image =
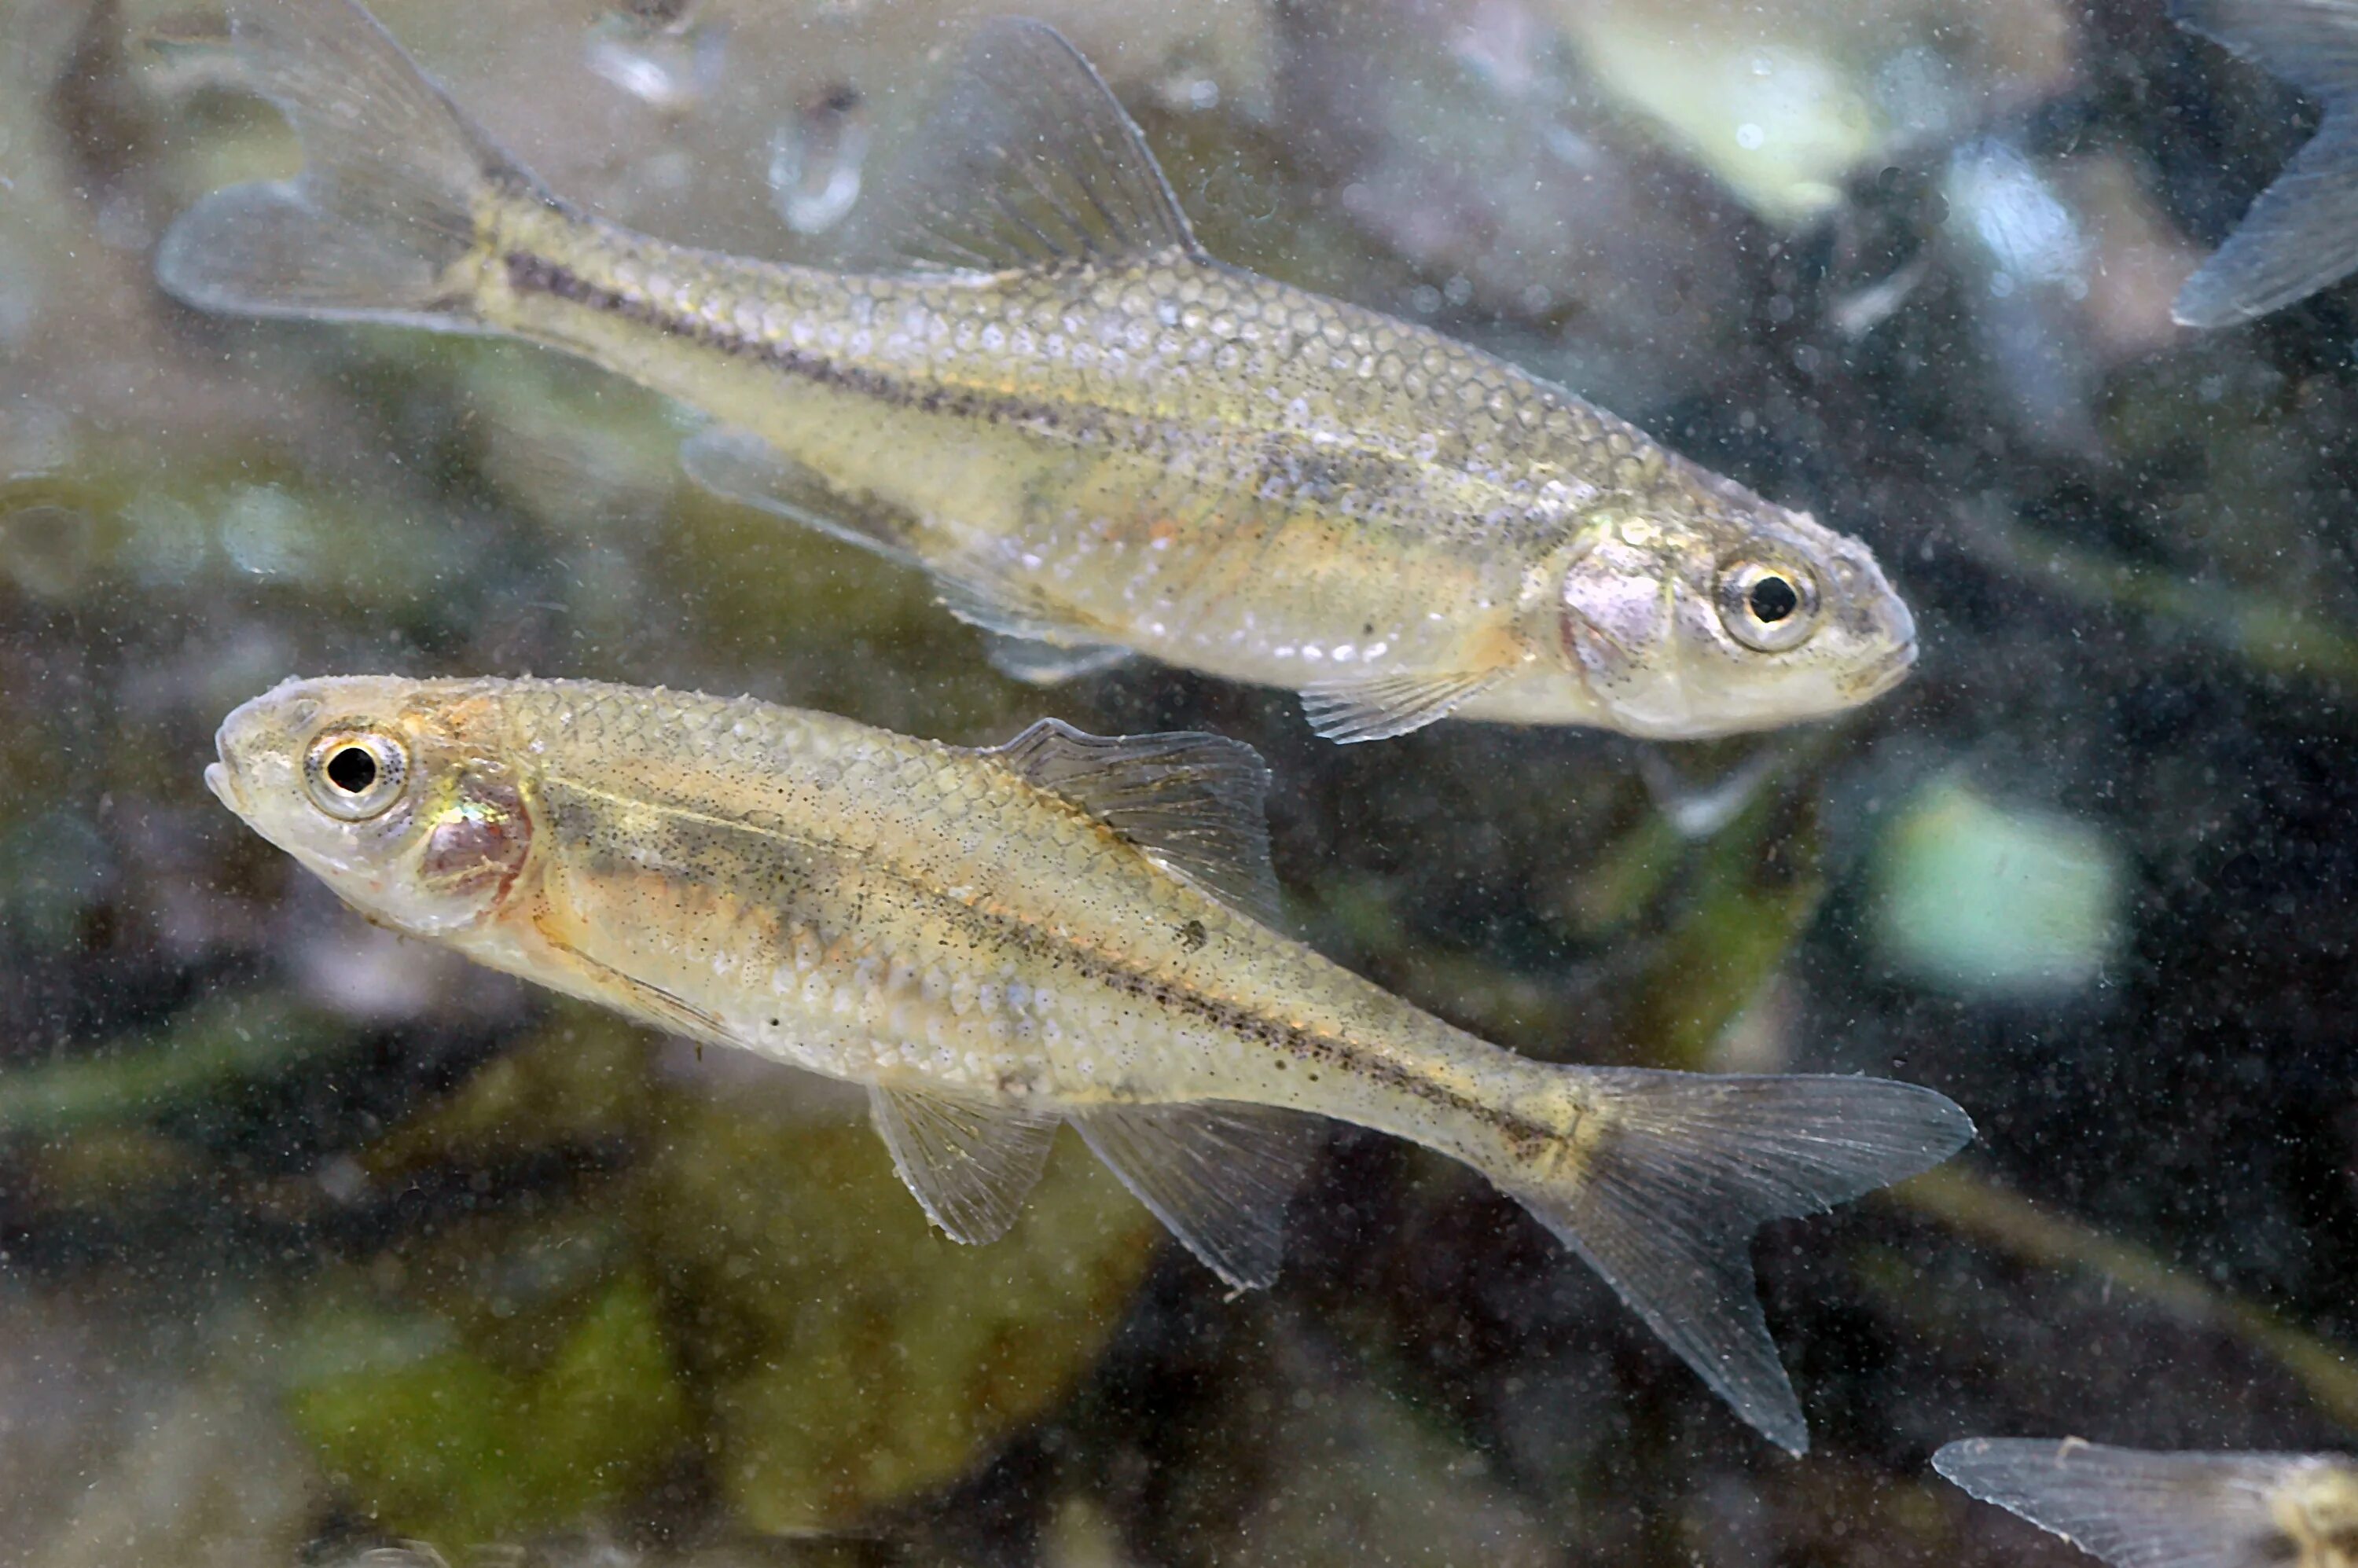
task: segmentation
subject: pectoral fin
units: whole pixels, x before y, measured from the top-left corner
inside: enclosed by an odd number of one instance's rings
[[[1162,865],[1266,925],[1276,922],[1278,899],[1263,806],[1270,773],[1253,748],[1222,737],[1196,732],[1168,732],[1130,737],[1097,737],[1054,719],[1043,719],[1004,745],[983,752],[1032,784],[1065,798],[1120,833]]]
[[[955,1240],[977,1245],[997,1239],[1012,1226],[1022,1202],[1043,1173],[1057,1117],[906,1089],[871,1087],[871,1119],[892,1152],[897,1171],[933,1222]]]
[[[590,982],[608,1004],[646,1026],[701,1043],[721,1044],[737,1043],[719,1018],[660,988],[636,979],[595,959],[552,935],[544,925],[541,937]]]
[[[1303,688],[1301,696],[1304,717],[1314,730],[1327,740],[1347,743],[1398,737],[1432,723],[1502,681],[1509,672],[1504,668],[1482,671],[1441,673],[1409,672],[1322,682]]]
[[[1230,1102],[1181,1105],[1123,1105],[1101,1107],[1072,1118],[1092,1150],[1197,1258],[1235,1289],[1262,1288],[1274,1281],[1282,1258],[1285,1206],[1319,1144],[1317,1122],[1301,1114]]]
[[[914,522],[904,511],[838,489],[815,471],[789,459],[752,432],[713,425],[685,440],[680,452],[683,468],[696,482],[722,496],[782,517],[906,566],[923,567],[905,544],[914,531]]]

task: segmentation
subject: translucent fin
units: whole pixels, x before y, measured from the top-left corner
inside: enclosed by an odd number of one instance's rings
[[[1591,1123],[1575,1129],[1561,1180],[1541,1190],[1500,1180],[1544,1225],[1605,1276],[1625,1301],[1746,1420],[1779,1445],[1798,1454],[1809,1445],[1806,1424],[1764,1321],[1748,1250],[1753,1233],[1767,1219],[1810,1215],[1936,1164],[1970,1141],[1972,1123],[1952,1101],[1920,1087],[1866,1077],[1707,1076],[1636,1069],[1585,1069],[1578,1079]]]
[[[1282,1260],[1285,1207],[1320,1142],[1316,1120],[1296,1113],[1239,1104],[1108,1106],[1071,1118],[1089,1146],[1195,1256],[1235,1290],[1262,1288],[1274,1281]]]
[[[474,129],[374,20],[349,0],[233,0],[230,11],[236,55],[254,86],[287,114],[308,159],[296,180],[233,186],[205,197],[174,223],[157,250],[157,273],[162,287],[189,305],[218,312],[394,321],[445,330],[474,330],[468,269],[460,265],[474,248],[478,198],[492,186],[536,189],[532,178]]]
[[[1269,925],[1277,922],[1277,886],[1271,860],[1263,802],[1271,776],[1257,752],[1242,743],[1207,733],[1179,731],[1125,737],[1097,737],[1054,719],[1042,719],[1005,744],[982,752],[1030,782],[1069,800],[1117,831],[1160,863],[1233,906]]]
[[[922,136],[913,166],[886,178],[872,213],[862,215],[860,249],[878,261],[996,273],[1196,248],[1187,222],[1138,129],[1086,59],[1053,28],[1035,21],[1004,18],[985,25],[970,42],[952,85]]]
[[[2203,34],[2325,103],[2326,115],[2317,134],[2257,199],[2228,242],[2185,283],[2173,307],[2173,317],[2184,326],[2218,327],[2250,319],[2292,303],[2358,269],[2358,5],[2344,0],[2172,0],[2171,13],[2181,25]]]
[[[2307,1555],[2285,1521],[2301,1518],[2301,1503],[2313,1488],[2358,1486],[2344,1465],[2330,1457],[2290,1454],[2151,1453],[2097,1445],[2080,1441],[1974,1439],[1949,1444],[1932,1456],[1939,1473],[1980,1500],[1998,1505],[2120,1568],[2283,1568],[2329,1562],[2322,1555]]]
[[[871,1119],[892,1152],[898,1173],[934,1223],[954,1239],[973,1245],[994,1241],[1010,1228],[1044,1166],[1057,1119],[1007,1108],[899,1089],[871,1087]]]
[[[986,656],[994,667],[1012,679],[1038,686],[1051,686],[1097,674],[1120,665],[1136,656],[1131,650],[1109,644],[1087,643],[1066,645],[986,633]]]
[[[648,1027],[701,1043],[722,1044],[736,1043],[720,1019],[660,988],[636,979],[591,957],[544,930],[539,933],[545,941],[592,982],[594,992],[614,1008]]]
[[[2310,95],[2328,102],[2348,97],[2358,89],[2358,6],[2348,0],[2170,0],[2169,14],[2179,25],[2209,38],[2241,57],[2255,62]]]
[[[1350,680],[1329,680],[1305,687],[1300,695],[1305,719],[1316,734],[1343,744],[1397,737],[1432,723],[1506,677],[1507,670],[1492,671],[1443,674],[1399,673]]]
[[[939,602],[955,617],[990,633],[1021,641],[1036,641],[1065,648],[1104,646],[1086,631],[1071,625],[1063,608],[1049,602],[1026,585],[991,573],[972,561],[935,568],[935,583]]]
[[[767,512],[909,567],[923,565],[904,546],[915,524],[905,513],[838,491],[818,474],[781,453],[755,434],[733,427],[714,426],[699,431],[684,441],[680,453],[684,470],[698,483],[721,496]]]

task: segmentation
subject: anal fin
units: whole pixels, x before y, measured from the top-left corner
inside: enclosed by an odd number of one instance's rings
[[[704,488],[909,567],[923,566],[906,545],[915,527],[910,515],[871,498],[849,495],[748,430],[713,425],[687,438],[680,449],[683,469]]]
[[[1302,1114],[1234,1102],[1165,1105],[1109,1105],[1072,1116],[1075,1125],[1096,1153],[1200,1260],[1235,1290],[1263,1288],[1274,1281],[1282,1259],[1285,1208],[1321,1140],[1316,1120]]]
[[[1325,681],[1304,687],[1300,695],[1306,721],[1318,735],[1341,744],[1392,738],[1429,725],[1506,678],[1510,671],[1502,668],[1470,672],[1401,672]]]
[[[1042,1174],[1058,1118],[1022,1109],[905,1089],[871,1086],[871,1119],[892,1155],[897,1171],[931,1219],[953,1239],[976,1245],[996,1240],[1012,1226],[1023,1200]]]
[[[1033,785],[1060,795],[1108,825],[1166,868],[1264,924],[1276,924],[1278,901],[1263,805],[1270,776],[1258,752],[1242,743],[1208,733],[1180,731],[1122,737],[1095,736],[1054,719],[1043,719],[1004,745],[983,752]]]

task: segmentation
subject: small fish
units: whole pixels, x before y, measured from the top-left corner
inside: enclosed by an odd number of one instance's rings
[[[981,29],[911,169],[882,193],[871,222],[890,270],[844,275],[680,248],[594,220],[559,200],[467,123],[373,20],[347,0],[231,0],[234,39],[254,84],[289,114],[308,158],[299,178],[216,191],[175,223],[157,259],[162,287],[200,308],[510,334],[571,352],[676,397],[719,421],[686,449],[688,471],[711,488],[929,573],[951,611],[995,634],[1001,667],[1044,684],[1137,654],[1302,694],[1311,724],[1337,741],[1397,736],[1448,715],[1684,739],[1768,728],[1853,708],[1899,683],[1916,657],[1914,622],[1864,546],[1695,465],[1563,390],[1422,327],[1219,265],[1202,251],[1136,127],[1082,57],[1044,25],[1002,20]]]
[[[2347,0],[2170,0],[2169,13],[2177,23],[2260,65],[2322,103],[2325,114],[2316,133],[2277,179],[2260,194],[2229,240],[2181,287],[2172,314],[2181,325],[2208,328],[2235,325],[2292,304],[2358,270],[2358,116],[2351,111],[2358,93],[2358,5]]]
[[[1010,1227],[1065,1121],[1197,1257],[1234,1288],[1266,1285],[1278,1270],[1284,1205],[1317,1135],[1310,1112],[1401,1135],[1475,1166],[1577,1252],[1748,1422],[1797,1454],[1808,1433],[1755,1297],[1748,1242],[1763,1220],[1815,1212],[1939,1162],[1972,1136],[1964,1113],[1930,1089],[1860,1076],[1725,1076],[1547,1065],[1522,1058],[1427,1015],[1271,929],[1276,892],[1260,807],[1268,773],[1250,747],[1204,733],[1098,738],[1045,719],[999,748],[962,749],[766,703],[576,682],[346,677],[287,682],[228,716],[206,782],[227,806],[373,921],[674,1033],[863,1085],[900,1174],[936,1224],[959,1241],[989,1242]]]
[[[1932,1457],[1938,1472],[1979,1499],[1999,1505],[2118,1568],[2358,1568],[2358,1468],[2338,1455],[2253,1453],[2220,1454],[2148,1452],[2092,1444],[2081,1440],[1974,1439],[1948,1444]]]

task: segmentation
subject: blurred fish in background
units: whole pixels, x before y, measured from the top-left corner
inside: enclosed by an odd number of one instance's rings
[[[1999,1505],[2119,1568],[2342,1568],[2358,1558],[2358,1470],[2337,1456],[2316,1454],[2149,1453],[2066,1440],[1972,1439],[1944,1445],[1932,1458],[1940,1473],[1978,1498]]]
[[[2358,266],[2358,115],[2352,113],[2353,95],[2358,95],[2358,8],[2331,0],[2171,0],[2170,13],[2180,25],[2209,38],[2240,58],[2258,64],[2320,103],[2323,112],[2313,136],[2253,204],[2228,240],[2185,284],[2172,309],[2177,321],[2188,326],[2218,329],[2265,315],[2336,283]]]

